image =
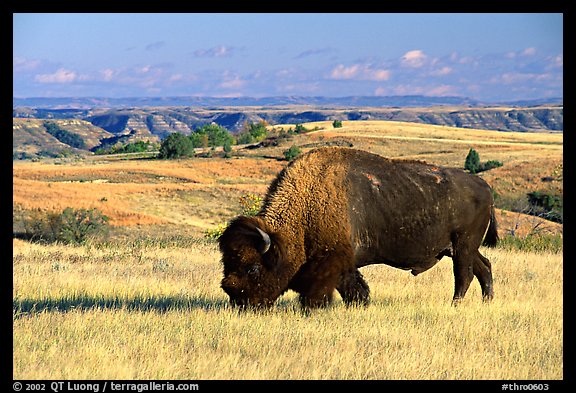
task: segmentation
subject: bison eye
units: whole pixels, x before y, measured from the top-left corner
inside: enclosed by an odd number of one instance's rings
[[[254,275],[258,274],[260,270],[260,266],[256,264],[255,264],[246,268],[246,273],[249,275]]]

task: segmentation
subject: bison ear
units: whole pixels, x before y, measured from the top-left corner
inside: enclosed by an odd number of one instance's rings
[[[259,219],[254,217],[239,216],[230,223],[230,224],[219,239],[221,249],[234,243],[239,245],[248,241],[254,245],[260,254],[264,255],[269,251],[272,241],[269,234],[265,230],[259,227],[266,227],[264,223]]]
[[[270,246],[266,253],[263,254],[263,259],[266,266],[271,269],[276,269],[283,264],[286,259],[286,250],[283,239],[280,234],[275,233],[269,234],[270,240]]]

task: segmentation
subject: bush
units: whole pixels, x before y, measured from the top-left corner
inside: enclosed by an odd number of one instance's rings
[[[241,130],[237,136],[237,144],[250,144],[260,142],[266,138],[268,134],[268,131],[266,127],[267,123],[263,121],[257,122],[259,123],[245,122]]]
[[[533,235],[529,235],[523,238],[512,236],[506,236],[500,239],[497,247],[509,250],[515,250],[533,252],[542,252],[561,253],[563,250],[563,237],[559,234],[537,234]]]
[[[563,223],[563,201],[561,197],[540,191],[535,191],[527,194],[527,197],[529,205],[528,214],[538,216],[551,221]]]
[[[503,166],[503,163],[499,161],[495,160],[490,160],[480,165],[478,172],[485,171],[487,171],[491,169]]]
[[[189,137],[193,148],[200,148],[224,146],[227,143],[233,144],[234,138],[226,128],[215,124],[208,124],[196,129]]]
[[[226,141],[224,145],[223,144],[224,158],[231,158],[232,148],[231,143],[230,141]]]
[[[464,170],[465,169],[469,171],[473,174],[477,173],[479,168],[480,168],[480,161],[479,154],[472,148],[471,148],[465,160]]]
[[[240,197],[239,200],[240,206],[242,207],[242,211],[241,215],[248,216],[256,216],[261,209],[263,200],[260,196],[253,194],[247,194]],[[227,224],[219,224],[215,229],[209,229],[204,232],[204,237],[212,240],[216,240],[220,237],[227,227]]]
[[[83,243],[90,238],[103,235],[107,232],[107,227],[108,217],[102,214],[101,211],[95,208],[91,209],[74,209],[69,207],[59,213],[38,209],[29,213],[29,215],[22,218],[22,222],[25,232],[26,238],[35,241],[41,240],[50,242],[59,241],[66,243],[78,244]]]
[[[99,155],[108,154],[118,154],[133,153],[146,152],[154,148],[154,145],[149,141],[144,141],[140,140],[135,142],[124,145],[116,145],[109,147],[101,147],[96,150],[95,154]]]
[[[216,228],[204,230],[204,237],[207,239],[214,240],[218,240],[223,233],[227,227],[227,224],[219,224]]]
[[[176,132],[171,134],[162,141],[159,151],[159,158],[166,159],[174,159],[186,157],[191,157],[194,153],[194,148],[190,139],[185,135],[181,133]]]
[[[104,215],[96,208],[90,209],[78,209],[66,208],[60,216],[61,225],[59,233],[59,240],[69,243],[82,243],[89,238],[104,233],[109,218]]]
[[[259,211],[260,211],[263,199],[261,197],[254,194],[247,194],[240,197],[239,201],[242,208],[242,215],[247,216],[256,216]]]
[[[470,173],[474,174],[492,169],[498,167],[503,166],[502,162],[495,160],[490,160],[481,164],[479,154],[472,148],[471,148],[465,160],[464,169],[470,171]]]
[[[287,161],[291,161],[295,159],[300,153],[301,155],[301,149],[294,145],[287,150],[283,152],[284,156]]]
[[[333,128],[340,128],[344,125],[342,125],[342,121],[340,120],[334,120],[332,124],[333,126]]]
[[[294,133],[300,134],[301,133],[305,133],[309,131],[308,129],[301,124],[296,124],[294,131]]]

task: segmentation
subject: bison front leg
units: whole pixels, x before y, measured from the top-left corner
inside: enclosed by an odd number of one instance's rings
[[[341,275],[337,288],[344,302],[348,305],[358,304],[367,305],[369,301],[369,287],[358,269],[354,268],[346,271]]]
[[[342,276],[342,272],[350,269],[354,262],[351,251],[335,248],[328,253],[311,257],[305,265],[299,271],[292,282],[290,287],[300,294],[300,303],[305,308],[314,308],[326,306],[332,301],[334,291],[339,284]]]
[[[332,271],[317,267],[317,269],[311,268],[309,272],[304,276],[305,280],[300,287],[299,291],[300,295],[299,299],[303,308],[314,308],[323,307],[329,304],[332,300],[334,290],[338,281],[338,274]]]

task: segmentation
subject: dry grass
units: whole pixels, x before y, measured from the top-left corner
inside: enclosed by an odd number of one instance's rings
[[[485,250],[494,267],[496,297],[491,305],[482,304],[479,285],[474,281],[464,302],[457,309],[450,305],[453,282],[450,259],[446,259],[430,271],[415,278],[405,272],[384,266],[372,266],[361,269],[372,289],[372,304],[365,308],[346,308],[338,297],[332,307],[305,315],[300,312],[293,292],[284,295],[272,311],[263,313],[238,313],[229,307],[225,295],[219,288],[221,273],[217,248],[208,244],[197,244],[181,248],[127,244],[107,248],[37,245],[14,241],[14,379],[396,379],[562,379],[562,256],[558,254],[538,254]]]
[[[207,159],[171,161],[152,160],[112,162],[94,161],[56,165],[51,163],[15,162],[13,169],[13,204],[20,209],[32,209],[37,208],[60,211],[67,207],[86,208],[98,208],[111,219],[111,224],[117,226],[159,224],[176,224],[193,225],[203,229],[213,226],[231,217],[236,213],[238,197],[249,192],[265,193],[268,184],[281,168],[279,161],[245,158],[241,160]]]
[[[117,161],[101,157],[78,162],[14,162],[13,197],[15,211],[30,209],[98,208],[111,218],[117,234],[126,231],[133,237],[113,238],[113,243],[78,246],[33,244],[15,239],[13,245],[13,378],[18,379],[516,379],[563,379],[562,254],[528,253],[491,249],[483,250],[494,264],[495,300],[491,305],[482,305],[479,285],[475,280],[460,308],[449,305],[454,285],[449,257],[419,277],[385,266],[371,266],[361,269],[371,288],[372,304],[365,308],[346,308],[337,296],[334,306],[305,315],[300,311],[294,293],[286,293],[269,313],[239,313],[229,308],[224,292],[219,287],[221,269],[216,245],[194,240],[204,231],[239,214],[238,196],[248,193],[264,194],[268,184],[286,163],[274,159],[293,143],[300,145],[345,140],[360,148],[389,157],[419,159],[443,165],[462,166],[469,148],[474,146],[483,160],[502,160],[505,165],[482,175],[502,193],[514,196],[546,186],[561,193],[562,177],[545,183],[539,179],[562,171],[562,134],[503,133],[385,122],[344,122],[344,127],[336,130],[328,122],[305,125],[325,129],[296,137],[281,147],[238,151],[235,159],[149,160]],[[539,223],[515,213],[499,212],[501,233],[520,221],[528,230]],[[551,233],[562,232],[562,225],[549,224]]]
[[[559,133],[530,133],[467,129],[414,123],[375,121],[358,121],[350,122],[344,121],[342,128],[334,129],[329,122],[308,123],[304,125],[310,129],[317,127],[323,128],[308,135],[324,139],[341,138],[349,139],[358,147],[392,158],[421,159],[443,165],[461,167],[470,148],[475,148],[483,161],[498,160],[510,164],[537,158],[562,157],[563,135]]]
[[[60,211],[67,207],[84,208],[97,208],[107,215],[114,226],[173,225],[185,225],[196,229],[198,233],[222,223],[239,213],[238,198],[247,193],[264,194],[269,183],[287,162],[274,159],[281,156],[286,146],[239,151],[234,159],[214,158],[170,161],[152,160],[115,161],[100,157],[78,162],[56,164],[49,162],[15,162],[13,166],[13,203],[16,211],[37,208]],[[304,124],[310,129],[318,126],[321,130],[297,136],[291,143],[299,145],[321,144],[335,140],[349,140],[356,147],[389,157],[424,160],[438,164],[461,167],[470,147],[476,148],[483,162],[494,159],[504,162],[504,166],[482,174],[498,193],[509,198],[521,198],[527,191],[546,190],[561,193],[563,186],[562,179],[544,183],[541,179],[562,170],[562,134],[534,134],[475,130],[407,123],[376,121],[344,122],[344,127],[335,130],[329,122]],[[519,220],[507,216],[503,221],[512,226]]]

